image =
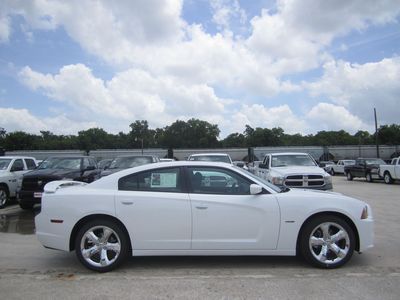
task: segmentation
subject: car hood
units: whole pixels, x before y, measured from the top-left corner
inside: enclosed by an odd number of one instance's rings
[[[24,175],[24,178],[41,177],[61,177],[59,178],[68,177],[72,177],[71,178],[80,173],[80,170],[62,169],[37,169],[39,170],[34,170]]]
[[[315,166],[291,166],[289,167],[276,167],[272,168],[272,171],[283,175],[295,174],[302,175],[300,174],[305,174],[326,175],[326,173],[322,168]]]
[[[6,176],[10,175],[10,172],[6,170],[0,170],[0,176]]]

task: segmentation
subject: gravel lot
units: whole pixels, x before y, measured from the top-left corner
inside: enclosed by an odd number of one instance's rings
[[[367,201],[372,207],[375,219],[375,247],[359,256],[356,252],[352,259],[345,267],[334,270],[321,270],[313,268],[297,258],[291,257],[162,257],[132,258],[119,269],[108,274],[98,274],[89,271],[79,264],[74,254],[45,249],[39,243],[33,233],[33,213],[20,210],[15,204],[0,211],[0,291],[2,299],[79,299],[83,298],[92,299],[124,298],[141,299],[168,298],[255,299],[259,298],[270,299],[396,299],[400,298],[400,184],[387,185],[381,182],[367,183],[362,179],[349,182],[342,176],[334,176],[334,190]]]

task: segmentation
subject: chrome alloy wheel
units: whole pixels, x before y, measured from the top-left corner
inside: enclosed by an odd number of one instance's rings
[[[336,223],[332,222],[326,222],[320,224],[313,229],[309,238],[309,248],[313,257],[319,262],[326,265],[336,264],[345,259],[349,252],[350,248],[350,238],[348,232],[340,225]]]
[[[3,208],[6,204],[8,200],[8,196],[6,191],[2,189],[0,189],[0,208]]]
[[[110,228],[106,226],[96,226],[91,228],[85,232],[81,239],[80,248],[81,253],[84,260],[89,264],[95,267],[99,267],[103,268],[112,265],[117,259],[120,254],[121,250],[121,243],[120,238],[116,232]]]

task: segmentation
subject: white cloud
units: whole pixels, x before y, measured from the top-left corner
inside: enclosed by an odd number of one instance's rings
[[[358,117],[350,113],[345,107],[332,104],[328,103],[320,103],[315,106],[306,114],[305,118],[309,124],[310,127],[320,130],[344,130],[351,133],[355,133],[359,130],[367,130],[371,131],[373,129],[372,126],[366,124]]]
[[[306,85],[313,96],[326,96],[334,102],[347,108],[353,114],[357,116],[366,123],[373,123],[373,108],[376,107],[381,123],[398,123],[400,110],[399,104],[400,86],[400,57],[386,58],[376,63],[356,64],[351,64],[343,61],[335,62],[330,62],[324,65],[324,74],[320,80]]]
[[[0,43],[4,43],[8,41],[9,40],[10,32],[9,21],[7,16],[1,16],[0,14]]]
[[[133,69],[118,73],[109,81],[104,81],[94,76],[89,68],[81,64],[64,66],[57,75],[39,73],[28,67],[23,68],[19,74],[21,82],[33,90],[40,91],[52,99],[67,104],[72,110],[72,114],[84,121],[95,119],[103,119],[102,126],[112,130],[121,125],[125,127],[136,119],[147,119],[152,126],[164,126],[178,118],[190,118],[194,116],[207,118],[224,112],[225,105],[230,104],[232,100],[219,98],[215,95],[214,90],[205,84],[197,85],[182,84],[173,77],[154,77],[149,73],[141,70]]]
[[[43,130],[52,132],[58,134],[77,134],[78,131],[92,128],[98,125],[94,122],[78,122],[69,118],[64,115],[60,115],[53,117],[40,118],[31,114],[27,109],[0,108],[0,114],[2,117],[1,127],[5,128],[7,132],[20,131],[37,134]]]
[[[288,105],[283,105],[269,108],[259,104],[255,104],[251,105],[242,105],[241,109],[235,113],[229,121],[230,122],[229,127],[234,128],[231,132],[242,132],[244,129],[246,124],[254,128],[256,127],[267,128],[280,127],[284,129],[286,133],[304,133],[308,127],[305,121],[300,118],[301,117],[296,116]]]

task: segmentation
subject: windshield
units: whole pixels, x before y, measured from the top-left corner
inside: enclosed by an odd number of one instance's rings
[[[246,170],[236,166],[233,167],[236,168],[241,171],[246,173],[246,175],[247,175],[253,179],[260,182],[265,185],[269,187],[277,193],[282,192],[282,189],[276,186],[262,178],[255,175]]]
[[[291,154],[293,155],[276,155],[272,156],[272,160],[271,165],[272,167],[276,167],[297,166],[316,166],[315,162],[314,161],[311,157],[307,155],[303,155],[299,154],[300,155],[295,155]]]
[[[6,170],[8,167],[11,161],[11,159],[0,159],[0,170]]]
[[[123,157],[115,158],[112,162],[109,168],[112,169],[125,169],[134,167],[146,164],[152,163],[152,158],[150,157],[139,156],[135,157]]]
[[[382,165],[387,164],[381,159],[366,159],[366,164]]]
[[[205,161],[218,162],[231,163],[231,161],[228,156],[224,155],[204,155],[200,156],[192,156],[188,159],[191,161]]]
[[[38,168],[39,169],[68,169],[79,170],[80,168],[81,162],[81,158],[50,158],[43,161]]]

